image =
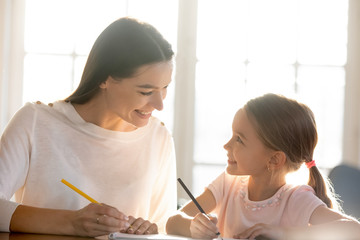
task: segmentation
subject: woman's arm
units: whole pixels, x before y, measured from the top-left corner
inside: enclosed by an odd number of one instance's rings
[[[15,232],[40,233],[44,234],[75,235],[80,236],[88,236],[92,237],[109,234],[109,233],[127,229],[129,226],[128,217],[113,207],[103,204],[96,204],[92,203],[87,206],[77,211],[51,209],[39,208],[22,205],[18,206],[12,216],[10,224],[10,231]]]
[[[218,231],[215,225],[217,220],[214,218],[210,219],[209,217],[204,214],[201,214],[195,204],[191,201],[179,210],[177,214],[169,218],[166,225],[166,230],[168,234],[180,235],[189,237],[202,238],[215,238]],[[209,213],[216,208],[216,203],[215,198],[210,190],[206,189],[200,196],[196,198],[198,202],[205,212]]]

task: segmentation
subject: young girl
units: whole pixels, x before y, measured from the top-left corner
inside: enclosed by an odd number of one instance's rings
[[[326,185],[313,159],[313,155],[317,140],[317,132],[313,112],[305,105],[284,97],[273,94],[268,94],[251,100],[235,114],[232,128],[233,136],[224,147],[228,153],[228,165],[225,172],[212,182],[208,187],[197,199],[206,213],[215,213],[219,219],[200,213],[194,203],[190,202],[175,215],[169,218],[166,228],[168,234],[176,234],[198,238],[214,238],[219,231],[224,238],[244,238],[253,239],[260,235],[274,239],[337,239],[358,238],[360,234],[360,225],[357,221],[334,210],[336,203],[328,196]],[[302,164],[306,164],[310,172],[308,185],[295,186],[286,183],[286,174],[299,169]]]

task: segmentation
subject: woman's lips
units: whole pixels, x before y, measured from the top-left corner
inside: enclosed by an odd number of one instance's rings
[[[152,113],[153,112],[146,112],[139,110],[135,110],[135,111],[138,115],[140,118],[147,119],[151,117]]]

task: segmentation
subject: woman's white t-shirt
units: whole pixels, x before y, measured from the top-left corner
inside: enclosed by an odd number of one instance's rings
[[[53,104],[47,105],[40,103],[28,103],[15,114],[1,137],[0,158],[0,231],[9,231],[9,224],[13,213],[19,204],[45,208],[78,210],[91,203],[62,183],[61,178],[66,180],[99,202],[113,206],[125,214],[143,218],[158,224],[159,230],[163,230],[167,219],[176,209],[176,166],[173,139],[164,125],[153,116],[146,126],[130,132],[121,132],[108,130],[84,121],[71,104],[63,101],[58,101]],[[9,201],[14,194],[16,202]]]

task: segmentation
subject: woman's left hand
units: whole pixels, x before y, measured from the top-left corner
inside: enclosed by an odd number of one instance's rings
[[[254,240],[252,239],[254,239],[260,235],[271,239],[283,239],[285,232],[284,234],[284,229],[277,226],[276,226],[265,224],[260,223],[253,226],[249,228],[241,233],[234,235],[234,238],[241,239],[241,238]]]
[[[141,218],[134,218],[133,216],[129,216],[129,221],[130,227],[125,231],[123,232],[130,234],[136,234],[140,235],[149,234],[158,234],[158,229],[157,225]]]

